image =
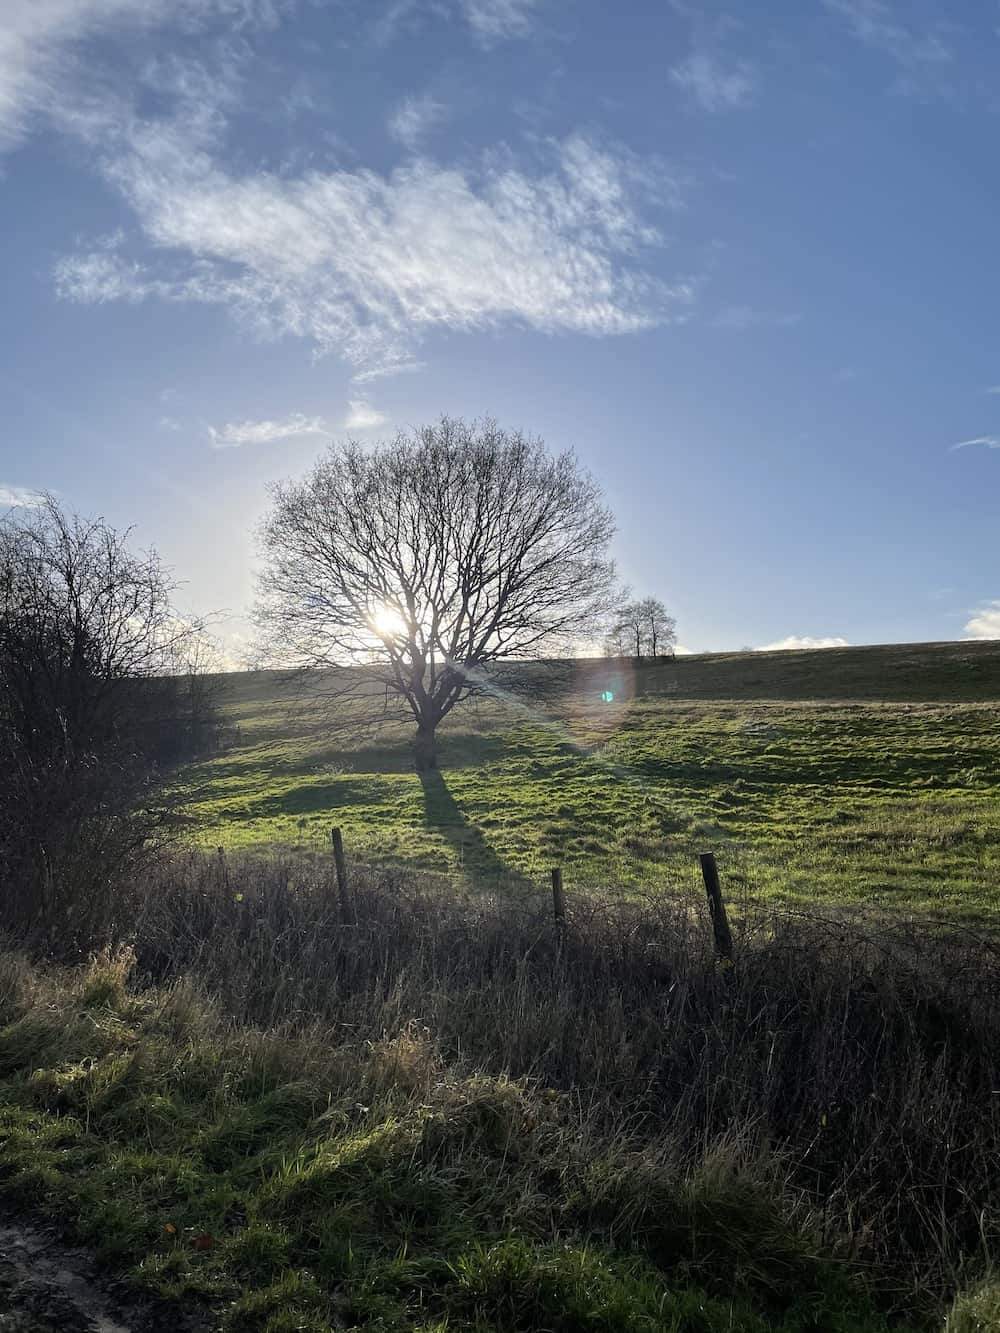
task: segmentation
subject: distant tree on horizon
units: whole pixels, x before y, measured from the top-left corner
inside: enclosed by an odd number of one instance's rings
[[[668,646],[672,651],[677,639],[675,618],[670,616],[661,600],[652,596],[626,601],[616,613],[606,640],[608,651],[614,655],[625,655],[626,647],[636,659],[647,655],[656,657]]]
[[[677,640],[676,619],[668,614],[663,602],[657,598],[651,596],[644,599],[639,603],[643,621],[645,638],[654,657],[658,656],[663,648],[669,648],[672,652]]]
[[[535,657],[591,641],[609,614],[615,571],[607,550],[616,526],[597,485],[570,451],[550,456],[540,440],[500,428],[492,419],[472,423],[443,417],[437,424],[402,434],[371,449],[354,442],[329,448],[303,480],[273,487],[273,507],[261,533],[265,567],[260,579],[257,621],[272,660],[285,665],[333,670],[337,697],[358,699],[366,716],[410,715],[416,722],[414,761],[420,773],[437,768],[437,726],[463,698],[486,689],[488,668],[506,661]]]

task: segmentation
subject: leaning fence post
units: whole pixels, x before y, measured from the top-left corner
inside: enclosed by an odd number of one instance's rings
[[[344,924],[350,924],[353,919],[353,905],[351,899],[342,834],[340,827],[334,827],[331,831],[331,835],[335,865],[341,917]]]
[[[551,872],[554,917],[557,929],[561,935],[565,927],[565,896],[563,887],[562,872],[561,868],[554,867]]]
[[[713,929],[716,955],[724,967],[732,967],[734,962],[733,951],[733,942],[721,889],[717,865],[714,854],[704,853],[699,857],[706,890]]]

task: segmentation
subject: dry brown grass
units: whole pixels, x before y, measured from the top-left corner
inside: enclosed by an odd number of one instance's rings
[[[400,873],[354,870],[357,924],[343,925],[327,867],[288,859],[232,861],[187,855],[162,860],[144,886],[133,932],[139,974],[152,982],[193,975],[234,1021],[331,1042],[370,1043],[383,1076],[416,1089],[442,1066],[525,1079],[572,1094],[585,1123],[623,1153],[607,1187],[608,1215],[621,1216],[622,1200],[644,1198],[641,1175],[667,1160],[710,1172],[714,1155],[769,1163],[777,1186],[795,1198],[832,1253],[872,1270],[892,1301],[941,1299],[982,1268],[1000,1233],[992,1186],[1000,1145],[1000,951],[989,937],[862,914],[748,914],[738,922],[737,965],[729,978],[716,967],[701,904],[662,897],[642,904],[597,896],[570,902],[569,926],[560,945],[544,899],[469,898],[440,882]],[[646,1217],[633,1217],[633,1234],[660,1229],[651,1175]],[[594,1200],[594,1226],[607,1224]]]

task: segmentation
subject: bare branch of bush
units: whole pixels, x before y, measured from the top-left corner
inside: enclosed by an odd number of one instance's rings
[[[211,697],[193,673],[171,678],[164,674],[189,659],[201,627],[176,615],[171,599],[174,588],[155,552],[135,553],[127,537],[102,521],[68,515],[51,496],[38,509],[17,512],[0,521],[0,879],[5,927],[25,934],[43,934],[53,947],[70,953],[111,927],[112,884],[129,878],[163,823],[164,803],[156,793],[157,764],[177,760],[203,742],[215,719]]]

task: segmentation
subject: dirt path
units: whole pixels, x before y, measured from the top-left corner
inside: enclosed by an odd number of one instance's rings
[[[109,1300],[94,1283],[91,1263],[83,1252],[68,1249],[41,1230],[3,1220],[0,1224],[0,1333],[138,1333],[138,1326],[124,1323],[111,1316]]]
[[[155,1333],[159,1330],[181,1333],[199,1327],[181,1311],[137,1305],[133,1300],[116,1298],[113,1284],[102,1282],[92,1257],[86,1251],[69,1247],[47,1230],[3,1217],[0,1221],[0,1333]]]

